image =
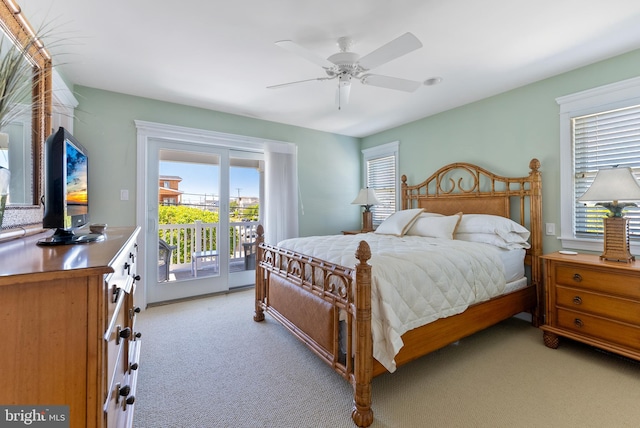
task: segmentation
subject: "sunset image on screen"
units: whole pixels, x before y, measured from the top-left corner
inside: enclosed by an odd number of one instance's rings
[[[67,143],[67,203],[68,215],[74,215],[86,213],[88,205],[87,186],[87,157],[81,153],[71,144]]]

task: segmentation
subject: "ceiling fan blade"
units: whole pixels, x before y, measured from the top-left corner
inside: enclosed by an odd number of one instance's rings
[[[404,79],[386,76],[371,74],[366,74],[361,79],[362,84],[409,92],[413,92],[420,87],[422,83],[420,82]]]
[[[290,40],[282,40],[274,43],[282,48],[300,56],[324,68],[331,68],[335,65],[326,59],[322,58],[318,56],[314,53]]]
[[[407,32],[401,36],[391,41],[370,53],[360,58],[359,63],[361,67],[367,70],[371,70],[372,69],[406,54],[423,46],[421,42],[411,33]]]
[[[267,89],[275,89],[289,86],[297,84],[302,83],[313,81],[321,81],[330,80],[334,78],[335,77],[322,77],[320,78],[315,78],[296,81],[280,84],[273,85],[271,86],[267,86]]]

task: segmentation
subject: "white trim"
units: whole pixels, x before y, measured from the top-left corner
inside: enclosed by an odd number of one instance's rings
[[[574,200],[573,181],[574,177],[571,130],[571,121],[573,117],[635,105],[640,105],[640,76],[622,81],[605,85],[576,93],[556,98],[560,108],[560,204],[561,214],[560,219],[561,233],[560,238],[563,248],[594,251],[595,252],[604,250],[602,240],[597,240],[578,238],[574,236],[574,219],[573,204],[569,202]],[[640,244],[631,243],[632,254],[640,254]]]
[[[274,152],[289,153],[295,153],[296,147],[293,143],[279,141],[240,135],[199,129],[144,121],[134,120],[135,124],[138,131],[138,135],[143,134],[148,138],[152,137],[167,140],[187,141],[195,143],[199,143],[214,144],[222,147],[239,149],[250,151],[263,152],[268,145],[270,151]]]
[[[381,157],[386,156],[392,154],[397,154],[399,150],[399,141],[392,142],[373,147],[372,148],[362,149],[362,153],[365,160],[367,159]]]

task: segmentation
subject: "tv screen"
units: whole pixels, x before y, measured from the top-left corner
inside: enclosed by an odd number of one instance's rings
[[[75,227],[85,225],[88,218],[88,175],[87,167],[88,161],[86,152],[81,150],[68,138],[65,139],[66,163],[66,195],[67,215],[65,218],[65,227]]]
[[[103,239],[102,234],[82,233],[75,233],[79,229],[87,224],[89,220],[88,151],[65,129],[61,127],[45,141],[44,161],[44,193],[43,202],[44,208],[43,227],[56,229],[54,235],[37,243],[45,245],[84,243]]]

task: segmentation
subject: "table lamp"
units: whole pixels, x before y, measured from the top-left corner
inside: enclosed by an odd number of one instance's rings
[[[363,212],[362,231],[365,232],[369,232],[375,230],[373,229],[372,214],[370,208],[374,205],[380,204],[380,201],[378,200],[374,189],[370,188],[362,188],[356,198],[353,200],[352,204],[356,205],[360,205],[365,208]]]
[[[628,263],[636,259],[629,251],[629,232],[628,219],[622,216],[622,212],[626,207],[638,205],[630,201],[640,201],[640,186],[629,167],[615,167],[613,168],[599,170],[592,184],[577,201],[586,203],[588,202],[609,209],[608,217],[603,218],[604,230],[604,251],[600,258],[606,260],[624,262]]]

